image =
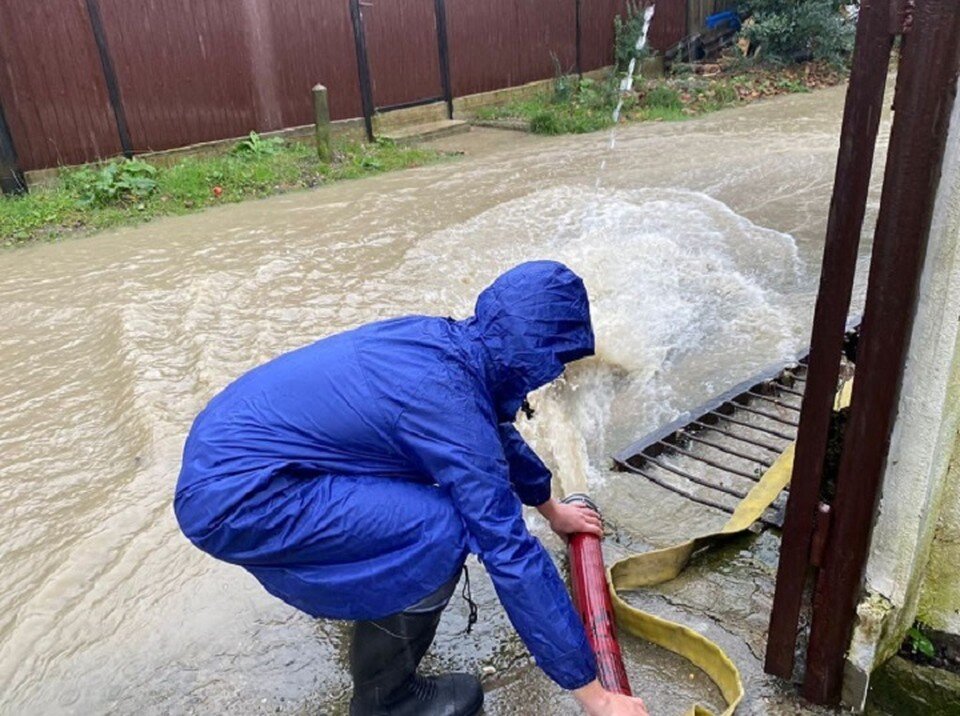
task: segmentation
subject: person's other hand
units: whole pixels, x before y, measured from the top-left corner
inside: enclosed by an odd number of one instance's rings
[[[650,716],[641,698],[627,696],[606,691],[596,679],[589,684],[573,692],[587,716]]]
[[[563,539],[567,539],[570,535],[578,533],[587,533],[602,538],[603,534],[602,520],[599,514],[584,504],[580,503],[562,503],[552,499],[538,509],[548,521],[553,531]]]

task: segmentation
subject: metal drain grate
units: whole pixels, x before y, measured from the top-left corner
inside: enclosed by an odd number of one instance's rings
[[[773,366],[637,441],[613,457],[618,469],[638,475],[693,502],[730,514],[785,449],[796,440],[807,373],[807,357],[806,352],[790,362]],[[765,524],[781,528],[789,489],[787,487],[760,519]],[[845,354],[850,361],[854,360],[859,327],[859,319],[850,323],[845,344]]]

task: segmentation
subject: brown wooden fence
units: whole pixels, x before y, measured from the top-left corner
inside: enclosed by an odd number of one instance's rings
[[[553,76],[557,66],[564,71],[597,69],[613,62],[614,16],[625,13],[625,0],[249,0],[0,0],[0,135],[5,117],[10,136],[0,138],[0,154],[10,142],[20,169],[29,170],[94,161],[124,153],[129,155],[311,123],[312,115],[311,87],[319,82],[327,85],[332,119],[359,117],[370,112],[512,86]],[[663,50],[684,36],[688,0],[659,0],[651,36],[653,46]],[[12,160],[3,156],[4,170]]]

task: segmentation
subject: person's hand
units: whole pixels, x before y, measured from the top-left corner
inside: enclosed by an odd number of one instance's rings
[[[604,689],[597,679],[589,684],[573,692],[587,716],[650,716],[640,698],[621,695],[610,692]]]
[[[537,508],[548,521],[553,531],[563,539],[567,539],[570,535],[583,532],[603,538],[603,527],[601,518],[596,512],[584,504],[580,503],[562,503],[552,498]]]

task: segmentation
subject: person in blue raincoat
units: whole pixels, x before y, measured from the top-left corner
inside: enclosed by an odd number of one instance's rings
[[[583,531],[603,535],[598,515],[582,506],[561,504],[550,497],[550,473],[512,425],[527,393],[559,377],[566,364],[594,353],[594,341],[586,289],[578,276],[559,262],[539,261],[522,264],[502,275],[478,297],[474,316],[466,320],[415,316],[375,323],[326,338],[277,358],[239,378],[209,403],[196,419],[187,439],[173,506],[182,531],[200,550],[249,570],[270,593],[313,616],[356,621],[349,657],[354,688],[350,714],[456,715],[478,713],[484,700],[478,680],[463,673],[424,678],[416,673],[471,551],[480,558],[514,627],[540,666],[560,687],[573,691],[588,714],[645,714],[640,701],[606,692],[596,679],[595,660],[565,586],[547,552],[525,527],[520,503],[535,506],[561,536]]]

